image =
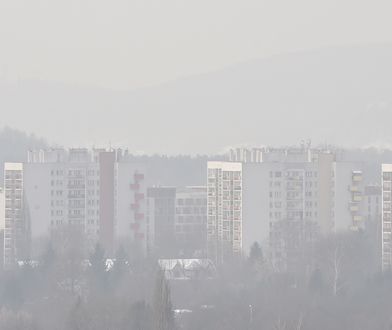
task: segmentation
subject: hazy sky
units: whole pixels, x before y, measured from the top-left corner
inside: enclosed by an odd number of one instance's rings
[[[131,88],[154,84],[190,74],[206,72],[238,62],[282,52],[338,45],[392,41],[392,21],[390,17],[392,1],[366,0],[159,0],[0,0],[0,79],[39,79],[60,81],[85,85],[95,85],[113,88]]]

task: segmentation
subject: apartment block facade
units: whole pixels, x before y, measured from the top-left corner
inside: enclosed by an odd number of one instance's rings
[[[207,205],[208,218],[207,221],[207,250],[208,258],[219,264],[233,257],[238,256],[242,253],[242,163],[234,162],[208,162]]]
[[[5,202],[4,243],[4,262],[5,266],[12,264],[15,260],[28,258],[30,247],[30,230],[31,230],[24,206],[25,204],[25,199],[23,181],[23,164],[15,163],[6,163],[4,167],[4,194]]]
[[[382,164],[382,240],[382,244],[381,248],[382,252],[382,269],[385,271],[392,269],[392,164]]]
[[[130,244],[138,243],[144,251],[148,244],[145,233],[146,227],[144,220],[145,205],[144,201],[146,188],[144,177],[144,164],[136,164],[127,160],[127,154],[121,150],[54,149],[31,151],[28,155],[28,161],[23,164],[5,164],[5,185],[7,194],[5,211],[8,216],[8,223],[23,223],[24,232],[30,245],[27,255],[19,254],[19,243],[11,244],[8,242],[17,242],[16,231],[8,231],[5,246],[11,246],[4,251],[4,262],[11,265],[19,259],[29,257],[34,258],[39,254],[48,238],[70,226],[77,229],[84,234],[89,249],[99,241],[109,256],[113,255],[116,247],[119,243]]]
[[[228,162],[212,162],[208,166],[208,180],[209,192],[208,199],[209,225],[219,223],[219,218],[224,211],[223,202],[215,192],[223,185],[223,180],[219,176],[219,171],[224,172],[224,168],[241,167],[241,182],[237,184],[241,189],[241,253],[247,255],[252,244],[256,241],[260,243],[273,268],[279,271],[285,271],[299,264],[301,259],[305,260],[307,254],[320,235],[327,235],[333,232],[351,230],[362,230],[365,226],[363,200],[364,185],[363,168],[362,163],[337,161],[336,154],[329,150],[302,148],[275,149],[235,150],[230,152]],[[219,235],[208,235],[209,246],[219,245]],[[212,166],[217,167],[211,171]]]

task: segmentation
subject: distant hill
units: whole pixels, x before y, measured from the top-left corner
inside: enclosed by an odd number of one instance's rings
[[[0,84],[0,106],[4,122],[24,130],[37,132],[56,142],[66,145],[127,145],[133,150],[151,153],[155,152],[176,154],[217,153],[227,146],[236,144],[275,145],[297,144],[303,139],[311,139],[315,144],[326,143],[348,146],[392,146],[392,44],[323,49],[318,51],[291,53],[239,64],[212,73],[189,77],[158,86],[128,92],[124,92],[77,87],[47,82],[21,82],[17,84]]]

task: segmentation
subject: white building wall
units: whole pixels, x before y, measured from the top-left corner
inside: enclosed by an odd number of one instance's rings
[[[27,258],[28,256],[30,242],[29,241],[30,236],[29,233],[29,220],[26,216],[24,210],[24,201],[23,176],[23,163],[4,163],[4,170],[5,214],[4,245],[4,264],[5,268],[10,268],[20,259]]]
[[[250,250],[251,245],[255,242],[261,244],[264,253],[268,251],[269,245],[269,224],[270,220],[269,215],[269,184],[270,180],[269,175],[270,170],[275,166],[269,163],[248,163],[243,165],[243,221],[242,225],[243,231],[243,251],[244,255],[248,255]]]
[[[28,214],[30,221],[32,245],[34,252],[32,256],[34,258],[35,251],[39,254],[40,251],[36,251],[36,246],[39,245],[41,248],[41,240],[47,239],[50,233],[51,223],[51,205],[52,201],[51,194],[51,178],[50,173],[52,166],[51,164],[31,164],[29,163],[24,165],[24,183],[25,205],[25,212]]]
[[[208,199],[207,242],[208,257],[218,263],[222,263],[225,259],[242,253],[242,163],[228,162],[208,162],[208,182],[207,189],[208,193],[207,201]]]

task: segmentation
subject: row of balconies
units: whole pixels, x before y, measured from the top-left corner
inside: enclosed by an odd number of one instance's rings
[[[22,185],[14,185],[6,184],[5,187],[6,190],[11,190],[12,192],[15,191],[20,190],[22,189]]]
[[[134,181],[137,183],[143,180],[144,180],[144,174],[140,173],[135,173],[134,176]]]
[[[22,185],[23,181],[22,179],[5,179],[4,182],[5,182],[5,186],[9,186]]]
[[[386,202],[388,203],[384,203],[383,206],[383,211],[391,212],[392,206],[390,202]]]
[[[22,180],[22,176],[21,174],[17,174],[9,175],[11,174],[6,174],[4,178],[6,179],[4,180]]]
[[[85,214],[83,213],[79,214],[68,214],[68,218],[71,219],[80,219],[85,217]]]
[[[67,198],[70,199],[85,199],[86,196],[83,194],[79,195],[68,195]]]
[[[349,206],[349,210],[351,211],[352,215],[352,222],[353,224],[350,229],[353,231],[359,231],[360,226],[359,223],[361,223],[363,219],[364,218],[360,215],[356,213],[360,211],[360,207],[358,203],[362,201],[363,199],[362,193],[359,185],[356,185],[363,180],[362,173],[363,172],[357,171],[352,173],[352,181],[354,184],[349,186],[348,189],[352,194],[352,198],[351,199],[352,201]]]
[[[286,180],[289,181],[302,181],[304,180],[304,176],[302,175],[298,175],[294,176],[286,176]]]
[[[68,183],[67,188],[72,189],[85,189],[86,187],[86,185],[84,184],[69,184]]]

